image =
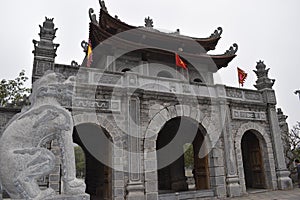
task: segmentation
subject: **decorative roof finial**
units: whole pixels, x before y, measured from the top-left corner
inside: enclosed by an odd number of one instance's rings
[[[228,55],[228,56],[232,55],[236,55],[234,54],[236,53],[238,49],[238,45],[235,43],[228,49],[230,50],[227,50],[224,54],[224,55]]]
[[[220,27],[219,27],[214,31],[215,32],[211,34],[210,38],[219,38],[221,35],[223,31],[224,30]]]
[[[258,70],[252,70],[256,73],[257,77],[256,85],[254,85],[258,90],[267,89],[271,89],[275,82],[275,79],[270,79],[268,76],[269,69],[270,68],[266,69],[266,66],[263,61],[259,60],[261,61],[257,62],[256,69]]]
[[[153,20],[148,16],[149,17],[145,18],[145,27],[153,28]]]
[[[76,67],[80,67],[80,66],[77,62],[73,60],[71,63],[71,66]]]
[[[101,9],[102,10],[106,12],[108,12],[107,9],[107,8],[105,4],[104,0],[99,0],[99,2]]]
[[[96,15],[92,13],[94,13],[94,11],[91,7],[89,10],[89,16],[92,23],[98,24],[98,22],[96,18]]]
[[[81,47],[82,47],[84,52],[86,53],[88,49],[88,41],[87,43],[84,39],[81,43]]]

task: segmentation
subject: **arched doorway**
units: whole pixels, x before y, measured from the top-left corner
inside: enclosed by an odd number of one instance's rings
[[[165,146],[170,144],[170,142],[174,143],[174,138],[179,136],[181,138],[175,142],[171,147],[171,151],[168,153],[177,152],[175,153],[181,152],[177,158],[173,162],[162,168],[158,168],[158,182],[158,187],[159,193],[166,193],[182,191],[195,190],[209,189],[210,185],[209,179],[208,156],[206,156],[203,158],[199,158],[199,152],[204,140],[206,133],[205,129],[194,120],[190,118],[186,117],[177,117],[168,121],[159,132],[156,144],[157,154],[158,167],[160,166],[161,162],[163,162],[165,154],[160,152],[160,149],[165,148]],[[186,171],[188,167],[192,173],[192,177],[194,186],[192,188],[189,183]],[[184,148],[186,144],[190,144],[190,153],[184,153]],[[193,160],[187,165],[187,160]],[[183,156],[190,156],[188,159]]]
[[[244,173],[246,187],[247,189],[252,188],[262,189],[267,188],[266,186],[264,161],[263,160],[262,146],[260,141],[254,131],[249,130],[247,131],[246,131],[242,138],[241,146],[242,150],[242,157],[243,161]]]
[[[78,144],[83,150],[85,155],[85,173],[86,193],[90,194],[90,200],[112,200],[112,169],[108,166],[111,166],[112,149],[109,142],[104,142],[108,140],[112,141],[112,140],[108,132],[103,128],[95,124],[86,123],[84,124],[80,124],[74,127],[73,138],[74,143]],[[102,157],[101,161],[99,161],[98,157]],[[89,146],[85,146],[84,144],[89,144]]]

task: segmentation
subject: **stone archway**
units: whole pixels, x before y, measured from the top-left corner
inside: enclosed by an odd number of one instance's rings
[[[200,149],[206,143],[203,143],[207,131],[195,121],[187,117],[176,117],[169,120],[159,132],[156,144],[156,149],[158,173],[158,187],[159,193],[171,193],[181,191],[198,190],[209,189],[210,185],[208,155],[206,155],[202,158],[198,157]],[[187,153],[183,151],[187,149]]]
[[[202,126],[206,131],[207,133],[204,137],[203,141],[207,146],[202,145],[199,151],[206,155],[199,155],[200,157],[204,157],[212,150],[216,150],[216,149],[212,149],[214,144],[216,144],[220,137],[221,131],[220,119],[218,115],[214,113],[211,117],[206,114],[202,113],[200,107],[196,106],[180,105],[175,105],[173,106],[169,106],[157,111],[152,110],[150,113],[154,113],[151,120],[149,122],[145,132],[144,147],[144,165],[145,175],[146,195],[153,196],[158,194],[157,166],[156,143],[158,137],[158,133],[169,120],[179,117],[186,117],[191,119]],[[210,170],[212,170],[211,174],[215,174],[214,169],[213,163],[216,162],[209,159]],[[147,185],[151,185],[156,185],[156,188],[150,187],[153,188],[151,191],[147,191]],[[210,185],[214,182],[216,177],[210,176]],[[218,162],[223,164],[223,160],[219,159]],[[202,148],[208,149],[206,151]],[[225,184],[225,178],[223,184]],[[217,149],[220,150],[221,153],[221,149]],[[212,185],[212,189],[214,188]],[[221,182],[220,180],[217,181]]]
[[[245,133],[249,133],[250,132],[255,135],[255,136],[259,142],[259,146],[261,150],[261,153],[265,175],[265,187],[269,189],[277,189],[277,184],[275,168],[274,157],[272,149],[272,145],[270,137],[262,126],[252,122],[248,122],[241,125],[236,134],[235,139],[235,148],[238,168],[238,172],[241,186],[242,186],[242,192],[247,194],[246,189],[246,182],[245,180],[246,178],[244,170],[243,156],[242,145],[242,139]]]
[[[99,170],[105,172],[101,176],[103,175],[103,179],[106,183],[104,187],[108,187],[106,191],[103,192],[109,192],[103,195],[109,198],[106,199],[120,199],[124,198],[125,188],[124,173],[123,166],[117,161],[124,159],[123,147],[123,143],[121,135],[121,130],[120,130],[103,116],[98,116],[94,114],[89,114],[83,113],[85,114],[74,115],[73,118],[75,127],[85,124],[90,124],[95,125],[103,129],[106,136],[110,138],[111,142],[109,161],[111,166],[107,166],[99,164],[95,165],[96,167],[99,166]],[[121,192],[117,193],[113,193],[116,189]],[[95,160],[95,157],[90,159]]]
[[[85,165],[86,171],[85,175],[86,191],[90,196],[90,200],[112,200],[112,170],[111,166],[112,156],[112,147],[111,142],[106,142],[112,140],[108,132],[104,128],[97,125],[93,123],[83,123],[85,124],[80,124],[74,127],[73,137],[73,141],[77,143],[80,147],[81,146],[85,154]]]

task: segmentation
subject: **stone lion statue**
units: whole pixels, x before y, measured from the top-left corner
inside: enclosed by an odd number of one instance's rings
[[[64,195],[75,195],[84,194],[85,190],[85,185],[83,181],[79,181],[76,177],[75,160],[72,137],[73,129],[73,122],[70,112],[61,106],[59,102],[60,99],[71,99],[70,80],[64,81],[62,75],[51,72],[47,72],[44,76],[35,82],[32,93],[30,96],[30,106],[24,109],[10,121],[6,127],[0,140],[0,178],[3,187],[9,194],[12,199],[27,199],[34,200],[59,199],[59,195],[55,195],[55,191],[50,188],[42,191],[37,184],[37,180],[42,177],[51,173],[55,165],[55,157],[52,152],[44,147],[45,143],[57,139],[61,152],[61,159],[63,175],[63,187]]]

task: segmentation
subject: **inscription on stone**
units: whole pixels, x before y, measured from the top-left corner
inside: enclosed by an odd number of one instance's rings
[[[266,113],[264,112],[245,111],[239,110],[234,110],[233,108],[232,113],[233,116],[231,117],[234,119],[239,119],[256,120],[265,121],[266,119]]]

